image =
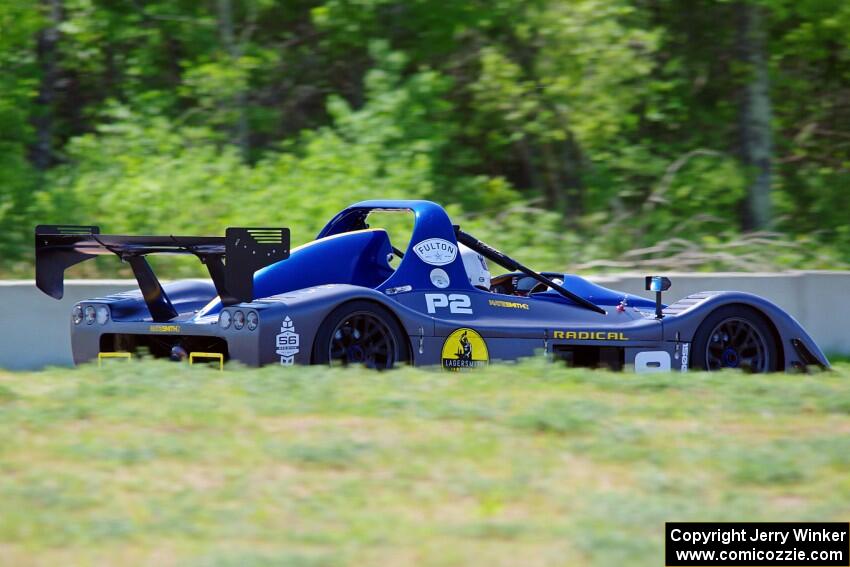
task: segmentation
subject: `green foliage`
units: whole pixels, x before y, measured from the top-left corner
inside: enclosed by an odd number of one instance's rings
[[[236,148],[221,142],[213,129],[176,125],[161,117],[145,117],[119,105],[108,109],[105,122],[96,133],[77,137],[67,147],[70,163],[51,172],[51,181],[58,191],[41,193],[38,205],[43,218],[59,222],[74,210],[77,223],[105,223],[110,231],[122,233],[221,233],[225,226],[244,224],[284,224],[291,227],[297,243],[312,239],[328,219],[349,203],[370,197],[409,198],[433,196],[432,157],[439,142],[433,132],[438,128],[430,119],[439,109],[428,108],[429,92],[443,87],[439,77],[425,71],[402,81],[392,58],[388,53],[386,67],[379,66],[368,75],[369,102],[356,111],[340,98],[330,99],[329,112],[334,120],[332,126],[304,133],[297,142],[263,156],[253,165],[243,163]],[[151,215],[152,203],[164,216]]]
[[[850,248],[850,226],[847,221],[846,203],[850,190],[850,138],[847,133],[850,111],[846,103],[847,88],[850,83],[850,55],[847,48],[850,42],[850,6],[846,2],[828,0],[794,3],[777,1],[774,9],[778,31],[770,46],[776,53],[776,99],[779,130],[783,133],[779,145],[780,190],[778,194],[779,224],[785,230],[814,234],[821,241],[833,244],[846,256]]]
[[[215,2],[62,0],[39,3],[0,0],[0,215],[6,237],[0,241],[0,274],[31,276],[31,225],[47,222],[97,223],[114,232],[220,233],[226,225],[275,223],[292,227],[296,242],[308,241],[338,209],[361,198],[429,198],[445,204],[460,223],[523,260],[552,269],[647,269],[670,266],[703,269],[841,268],[850,262],[850,231],[844,205],[850,190],[850,115],[845,101],[850,80],[850,6],[840,0],[766,0],[756,3],[764,15],[773,117],[773,225],[770,233],[741,234],[742,213],[755,172],[741,164],[741,91],[753,74],[740,52],[740,17],[745,3],[664,0],[651,5],[633,0],[495,0],[484,3],[427,0],[219,0]],[[90,273],[115,273],[115,262],[80,267]],[[175,274],[200,272],[187,264]]]
[[[36,112],[34,100],[36,94],[37,74],[32,46],[33,38],[43,22],[31,2],[15,0],[0,0],[0,225],[5,233],[0,242],[0,269],[15,269],[20,261],[22,250],[29,246],[27,223],[33,217],[28,198],[37,185],[37,175],[27,158],[28,145],[35,142],[34,132],[29,122],[31,116]]]

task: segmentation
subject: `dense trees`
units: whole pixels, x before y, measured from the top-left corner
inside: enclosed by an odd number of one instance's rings
[[[7,234],[0,243],[0,269],[7,273],[27,272],[31,226],[37,222],[98,222],[111,231],[219,232],[232,223],[284,223],[293,227],[296,240],[307,240],[326,216],[353,199],[380,196],[428,197],[450,204],[466,223],[529,258],[591,266],[643,266],[669,257],[676,267],[835,266],[850,261],[850,225],[845,207],[850,191],[850,6],[842,0],[501,0],[450,2],[439,0],[28,0],[0,0],[0,218]]]

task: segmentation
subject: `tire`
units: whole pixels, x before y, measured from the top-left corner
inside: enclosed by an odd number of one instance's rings
[[[756,309],[742,305],[729,305],[717,309],[708,315],[700,325],[694,337],[691,359],[693,368],[711,371],[720,370],[724,368],[739,368],[745,371],[754,373],[775,372],[779,370],[779,349],[767,319]]]
[[[313,349],[313,362],[317,364],[338,365],[360,365],[380,370],[390,368],[397,364],[409,362],[409,352],[406,334],[388,309],[370,301],[356,300],[339,306],[326,317],[317,333]]]

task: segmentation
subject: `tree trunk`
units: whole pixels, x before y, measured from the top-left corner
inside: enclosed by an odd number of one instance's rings
[[[567,219],[573,222],[584,213],[584,186],[582,176],[582,167],[583,157],[581,148],[572,133],[568,131],[567,139],[563,144],[563,156],[562,163],[566,197],[567,199],[565,213]]]
[[[57,91],[58,73],[57,57],[59,38],[59,26],[61,22],[62,12],[61,0],[43,0],[42,4],[47,14],[47,26],[38,33],[37,42],[37,56],[41,77],[36,103],[37,113],[33,120],[36,131],[36,140],[32,150],[32,162],[38,170],[45,170],[53,164],[55,160],[53,145],[55,104]]]
[[[225,48],[232,60],[233,65],[237,65],[242,53],[241,47],[235,38],[233,20],[233,13],[231,0],[217,0],[218,18],[221,38]],[[250,150],[249,129],[247,113],[247,96],[244,89],[240,89],[234,97],[233,102],[237,116],[237,122],[234,134],[234,141],[239,147],[244,159],[248,159]]]
[[[563,185],[560,178],[560,170],[559,163],[552,149],[550,142],[543,140],[539,144],[541,156],[543,159],[543,170],[545,177],[544,182],[546,198],[547,203],[551,209],[564,214],[563,197],[562,193]]]
[[[744,230],[762,229],[768,226],[771,220],[771,170],[772,154],[771,105],[762,8],[752,0],[739,1],[740,25],[738,35],[739,58],[745,67],[748,76],[742,92],[739,127],[742,161],[753,173],[754,177],[748,188],[747,198],[742,221]]]
[[[527,136],[522,136],[515,144],[516,151],[518,152],[522,164],[526,179],[525,184],[535,189],[540,189],[543,185],[540,180],[536,165],[532,156],[532,152],[529,147],[529,142]]]

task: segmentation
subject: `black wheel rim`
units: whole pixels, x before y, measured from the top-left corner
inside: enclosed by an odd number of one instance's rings
[[[355,364],[364,365],[369,368],[390,368],[394,365],[396,356],[396,345],[389,327],[382,321],[369,312],[356,312],[349,315],[338,324],[331,335],[329,347],[329,359],[332,364]]]
[[[758,329],[749,321],[741,318],[728,318],[716,325],[709,336],[705,354],[708,370],[718,370],[724,368],[738,368],[751,372],[764,372],[768,371],[769,353],[766,339]]]

